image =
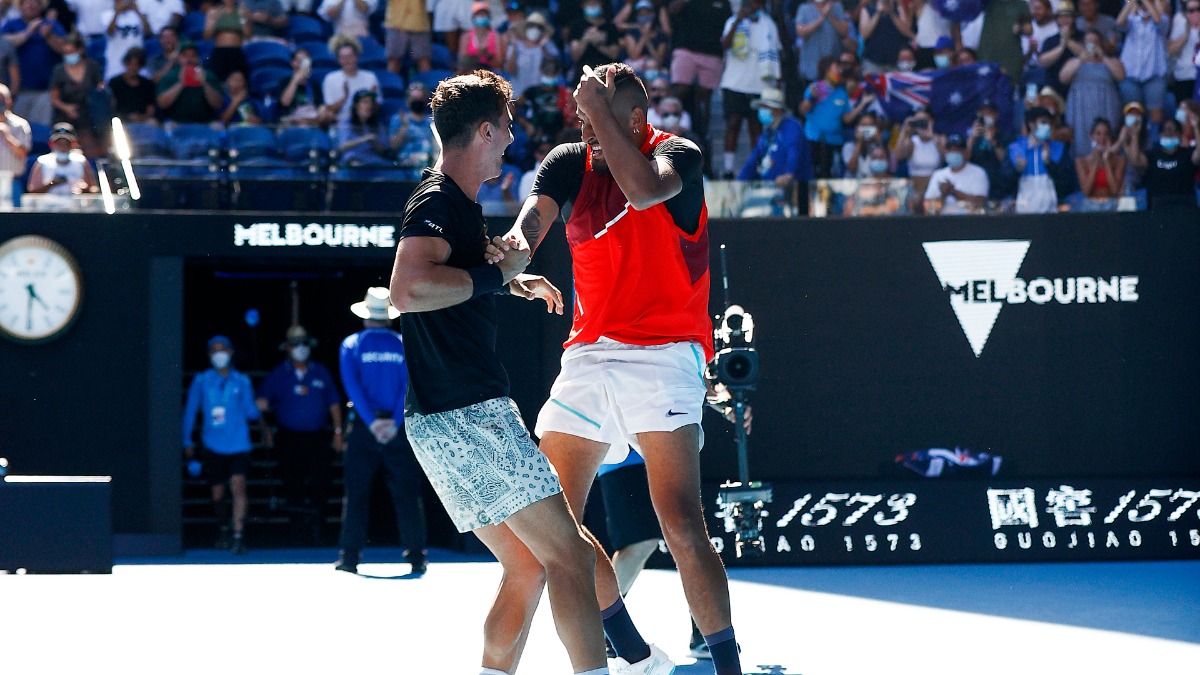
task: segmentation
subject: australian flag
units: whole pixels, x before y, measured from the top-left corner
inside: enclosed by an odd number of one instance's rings
[[[974,120],[980,107],[986,102],[996,106],[1000,120],[1010,119],[1012,114],[1012,85],[996,64],[989,63],[916,73],[894,72],[866,76],[867,83],[877,96],[878,107],[891,121],[900,122],[920,109],[927,109],[934,116],[936,132],[946,134],[965,134]]]
[[[946,19],[955,22],[969,22],[975,19],[986,7],[986,0],[931,0],[936,12]]]

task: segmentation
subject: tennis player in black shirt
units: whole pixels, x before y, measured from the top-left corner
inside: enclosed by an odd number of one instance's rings
[[[405,409],[405,429],[418,459],[459,531],[473,531],[503,564],[505,574],[486,622],[482,675],[506,675],[515,671],[545,577],[557,630],[577,674],[608,674],[601,617],[594,585],[595,553],[570,512],[555,471],[531,440],[516,406],[509,397],[509,381],[496,353],[496,293],[508,293],[546,301],[548,309],[562,313],[562,295],[545,278],[521,274],[529,261],[529,249],[508,248],[499,240],[489,242],[480,206],[472,199],[484,181],[499,175],[503,153],[512,140],[509,84],[493,72],[477,71],[440,82],[432,98],[434,124],[444,150],[436,168],[427,170],[406,206],[390,288],[393,305],[399,309],[410,377]]]

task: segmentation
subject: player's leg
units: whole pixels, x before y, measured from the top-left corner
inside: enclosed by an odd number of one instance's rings
[[[658,539],[650,539],[628,545],[614,552],[612,563],[622,595],[627,595],[632,586],[652,555],[658,548]]]
[[[515,672],[529,635],[530,626],[545,585],[545,570],[525,545],[512,532],[506,524],[473,530],[502,565],[503,575],[493,603],[484,624],[484,649],[481,667],[507,673]]]
[[[567,651],[576,674],[607,668],[600,608],[596,596],[594,581],[596,559],[592,543],[585,537],[562,495],[554,495],[525,507],[504,521],[515,535],[522,541],[545,570],[546,585],[557,631]]]
[[[698,424],[690,424],[671,432],[644,432],[636,434],[646,461],[651,496],[667,544],[676,562],[691,612],[712,650],[717,675],[741,674],[736,645],[733,639],[728,582],[722,562],[709,540],[701,502],[699,457],[700,437]]]

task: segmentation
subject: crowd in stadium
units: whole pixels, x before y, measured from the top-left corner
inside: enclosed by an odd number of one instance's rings
[[[431,90],[441,78],[483,67],[500,72],[514,83],[514,136],[503,175],[483,187],[479,200],[520,201],[539,162],[554,144],[580,138],[571,92],[583,66],[623,60],[634,67],[649,87],[651,125],[693,139],[704,149],[711,178],[772,181],[785,190],[828,178],[908,178],[915,211],[957,213],[1005,207],[1021,212],[1116,209],[1123,198],[1195,207],[1200,126],[1196,71],[1200,52],[1200,0],[999,0],[624,0],[513,0],[503,5],[476,0],[119,0],[3,0],[0,4],[0,79],[8,88],[6,119],[0,128],[0,170],[11,170],[30,192],[92,190],[84,177],[32,185],[35,164],[40,175],[108,153],[111,116],[123,119],[140,158],[203,159],[214,146],[243,150],[243,157],[282,163],[332,149],[337,166],[382,171],[395,180],[415,180],[437,153],[427,106]]]

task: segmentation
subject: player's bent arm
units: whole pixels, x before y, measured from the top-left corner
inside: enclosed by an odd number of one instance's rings
[[[589,120],[606,157],[606,165],[631,206],[638,210],[644,210],[678,195],[683,189],[682,178],[666,157],[647,158],[625,135],[620,123],[608,109],[604,108],[600,114],[593,115]]]
[[[535,251],[540,244],[558,216],[560,209],[559,205],[551,198],[545,195],[530,195],[525,201],[519,214],[511,230],[505,235],[505,239],[515,238],[526,248]]]
[[[446,266],[451,250],[449,243],[437,237],[422,236],[402,238],[397,246],[396,257],[390,283],[391,300],[396,309],[402,312],[423,312],[446,308],[469,300],[473,294],[473,279],[467,271]]]

